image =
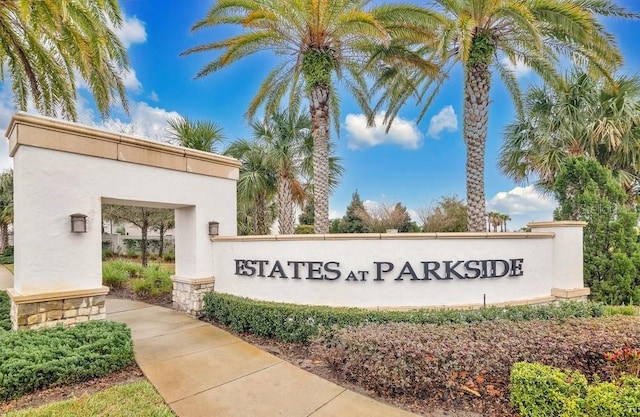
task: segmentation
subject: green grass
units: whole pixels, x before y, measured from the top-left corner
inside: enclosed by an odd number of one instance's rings
[[[22,410],[8,413],[6,417],[50,417],[54,416],[75,417],[98,416],[121,417],[167,417],[175,415],[166,404],[150,383],[145,381],[116,386],[88,395],[76,399],[47,404],[36,408]]]

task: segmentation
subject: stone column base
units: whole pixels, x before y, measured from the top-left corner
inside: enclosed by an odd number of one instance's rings
[[[556,297],[556,301],[565,301],[569,300],[576,301],[587,301],[588,297],[590,294],[590,288],[564,289],[552,288],[551,292],[552,296]]]
[[[172,276],[173,286],[173,308],[179,311],[185,312],[189,315],[197,317],[202,312],[203,306],[203,298],[206,293],[213,291],[215,281],[214,277],[204,278],[185,278]]]
[[[86,290],[68,291],[23,295],[16,293],[12,288],[7,291],[11,301],[10,317],[13,329],[35,329],[55,326],[60,324],[66,326],[71,326],[81,322],[92,320],[106,320],[106,310],[105,303],[106,295],[109,291],[108,287],[104,286],[100,288]]]

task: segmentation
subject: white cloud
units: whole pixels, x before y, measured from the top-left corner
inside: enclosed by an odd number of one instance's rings
[[[531,68],[524,64],[521,60],[517,59],[514,64],[508,57],[505,57],[500,60],[502,66],[506,69],[510,71],[514,74],[516,78],[520,78],[527,75],[531,72]]]
[[[129,48],[132,44],[141,43],[145,43],[147,35],[144,23],[134,16],[132,17],[124,16],[124,17],[121,27],[113,29],[125,48]]]
[[[456,132],[458,129],[458,125],[457,116],[454,109],[452,105],[447,105],[436,115],[431,118],[428,129],[427,134],[430,137],[437,139],[439,139],[439,136],[442,131],[452,132]]]
[[[130,120],[126,121],[116,118],[111,118],[103,122],[101,126],[112,131],[129,135],[140,136],[149,139],[165,142],[169,140],[166,130],[168,119],[180,117],[180,114],[174,111],[169,111],[165,109],[151,106],[145,102],[132,102],[130,105]]]
[[[142,90],[142,86],[141,82],[137,78],[136,73],[134,69],[130,67],[130,69],[123,71],[123,83],[126,88],[131,91],[135,93],[140,93]]]
[[[159,98],[156,92],[152,90],[148,97],[151,100],[155,102],[158,102],[159,100]]]
[[[421,144],[423,135],[418,129],[415,123],[398,117],[395,119],[388,133],[385,133],[385,126],[383,125],[384,113],[380,113],[375,116],[375,126],[367,126],[367,120],[365,115],[361,114],[347,114],[345,121],[345,127],[349,134],[348,145],[349,149],[358,149],[385,144],[394,144],[406,149],[417,149]]]
[[[368,212],[376,211],[377,210],[381,207],[381,203],[378,202],[373,200],[365,200],[364,202],[363,200],[363,205]]]
[[[535,190],[534,185],[524,187],[516,187],[511,190],[504,192],[498,192],[492,199],[487,202],[487,211],[495,211],[509,215],[512,219],[508,225],[510,231],[517,230],[524,226],[530,221],[551,220],[553,217],[553,210],[556,208],[557,204],[553,197],[541,194]]]

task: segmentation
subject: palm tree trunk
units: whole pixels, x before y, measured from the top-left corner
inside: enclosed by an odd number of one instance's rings
[[[160,225],[159,230],[159,250],[158,254],[161,259],[163,257],[164,247],[164,236],[166,232],[165,224],[163,221]]]
[[[294,234],[294,229],[293,200],[292,196],[291,181],[289,177],[281,174],[278,178],[277,188],[278,194],[278,216],[279,230],[280,234]]]
[[[5,252],[9,245],[8,242],[8,223],[4,222],[3,222],[1,223],[0,224],[0,232],[1,236],[0,245],[0,252]]]
[[[486,232],[485,221],[484,165],[488,118],[490,79],[490,74],[486,63],[478,62],[467,67],[465,75],[464,132],[467,153],[466,164],[466,177],[468,220],[468,232]]]
[[[268,234],[267,229],[266,199],[264,195],[260,194],[257,198],[255,204],[255,211],[256,209],[255,218],[255,227],[254,232],[258,235],[264,235]]]
[[[148,240],[147,242],[148,230],[148,221],[145,220],[142,225],[141,230],[141,262],[143,267],[146,267],[148,263],[148,253],[147,246]]]
[[[329,104],[330,90],[327,85],[317,84],[312,87],[310,94],[310,105],[312,124],[312,134],[314,146],[313,150],[314,212],[314,229],[315,233],[329,233],[329,220],[328,215],[329,207],[328,203],[329,197],[329,163],[328,152],[330,119]]]

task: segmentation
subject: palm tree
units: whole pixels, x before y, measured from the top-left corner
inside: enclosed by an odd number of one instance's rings
[[[452,67],[459,62],[464,67],[464,136],[467,152],[466,164],[468,223],[470,232],[485,230],[484,166],[491,78],[492,71],[496,71],[510,92],[519,112],[521,108],[520,93],[514,73],[506,68],[503,59],[513,64],[523,63],[537,73],[545,82],[558,83],[556,64],[568,57],[570,61],[584,63],[592,71],[609,76],[611,71],[622,62],[622,57],[613,38],[595,18],[601,16],[638,17],[608,0],[507,0],[497,1],[475,0],[434,0],[434,13],[438,14],[442,23],[435,41],[426,45],[423,52],[443,65],[442,75],[434,78],[409,66],[392,74],[385,73],[385,78],[375,85],[379,88],[387,87],[377,108],[387,104],[387,122],[392,121],[399,109],[413,93],[420,99],[427,97],[420,117],[424,115]],[[409,57],[413,56],[415,49],[409,48]]]
[[[277,185],[277,198],[279,233],[284,234],[293,234],[295,229],[294,200],[301,206],[305,199],[306,193],[299,179],[305,166],[304,161],[310,159],[310,153],[306,152],[305,143],[310,136],[311,122],[308,113],[291,112],[284,110],[280,110],[261,121],[253,121],[251,125],[255,140],[263,144],[266,152],[268,161],[274,171]]]
[[[4,71],[9,75],[15,106],[24,111],[31,100],[38,111],[46,115],[56,116],[58,112],[65,118],[76,119],[76,77],[83,79],[92,93],[100,113],[104,116],[109,115],[110,105],[118,99],[127,111],[127,101],[122,77],[128,66],[128,60],[125,49],[111,28],[121,26],[122,15],[116,0],[5,0],[0,3],[0,62],[5,70],[0,72],[0,78],[4,81]]]
[[[315,226],[316,233],[327,233],[329,229],[328,212],[329,188],[329,133],[332,116],[334,127],[339,130],[339,102],[335,82],[341,80],[372,121],[372,113],[368,105],[368,92],[362,70],[371,58],[372,45],[390,45],[392,31],[401,32],[401,26],[412,16],[423,15],[417,6],[389,5],[366,9],[369,0],[218,0],[211,8],[206,17],[194,25],[195,30],[226,24],[240,25],[241,32],[224,40],[201,45],[188,50],[184,54],[217,50],[223,50],[222,54],[205,66],[196,76],[203,77],[228,66],[240,59],[261,51],[270,50],[283,59],[267,76],[248,109],[248,116],[252,117],[263,104],[267,114],[276,112],[284,98],[288,98],[290,103],[295,103],[304,93],[309,102],[312,123]]]
[[[240,160],[242,164],[237,185],[239,213],[247,213],[252,212],[250,229],[252,234],[265,235],[269,233],[269,228],[272,219],[270,215],[269,204],[277,190],[275,173],[269,161],[267,148],[261,143],[239,139],[230,145],[224,154]]]
[[[224,141],[225,137],[223,133],[223,128],[215,123],[210,121],[203,121],[201,120],[193,121],[185,117],[181,117],[167,120],[168,127],[167,131],[174,141],[180,146],[212,153],[217,153],[219,144]]]
[[[500,219],[502,222],[501,226],[500,224],[500,228],[503,232],[507,232],[510,230],[507,230],[507,222],[510,221],[511,221],[511,216],[510,216],[507,214],[502,214],[500,215]]]
[[[497,232],[497,227],[502,224],[502,221],[500,213],[496,212],[488,212],[487,215],[488,223],[490,227],[493,227],[493,232]]]
[[[557,173],[570,156],[586,156],[596,158],[601,165],[611,169],[631,198],[639,182],[640,165],[640,77],[615,76],[613,81],[594,77],[577,70],[566,77],[563,89],[553,89],[542,87],[533,87],[527,92],[523,114],[506,127],[499,162],[503,172],[518,182],[526,182],[532,174],[538,178],[536,185],[543,191],[551,191]]]
[[[13,172],[11,169],[0,174],[0,253],[4,252],[9,245],[8,227],[13,221],[14,214],[13,207]]]

